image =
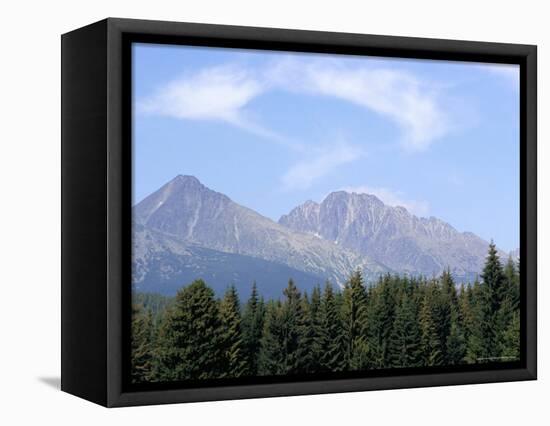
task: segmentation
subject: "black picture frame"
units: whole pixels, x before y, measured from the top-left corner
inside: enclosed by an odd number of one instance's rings
[[[110,18],[62,35],[62,381],[62,390],[108,407],[215,400],[451,385],[536,379],[537,323],[537,53],[536,46],[524,45],[262,28]],[[300,378],[218,382],[182,388],[180,384],[134,387],[128,381],[131,238],[131,63],[130,46],[132,42],[174,44],[409,58],[520,64],[520,180],[521,362],[463,367],[380,371],[370,374],[333,377]]]

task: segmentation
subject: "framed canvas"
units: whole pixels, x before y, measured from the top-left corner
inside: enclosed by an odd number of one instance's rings
[[[62,35],[62,390],[106,406],[122,406],[536,379],[536,46],[119,19],[108,19]]]

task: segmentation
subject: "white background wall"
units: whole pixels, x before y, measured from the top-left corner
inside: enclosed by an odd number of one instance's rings
[[[439,0],[321,1],[276,0],[118,1],[7,1],[1,3],[0,102],[0,423],[5,425],[20,424],[69,424],[92,425],[129,424],[246,424],[277,425],[312,424],[372,424],[475,425],[548,424],[550,381],[546,360],[549,348],[548,309],[549,256],[550,200],[550,150],[548,146],[550,105],[547,82],[550,71],[548,15],[543,1],[443,1]],[[60,34],[108,16],[382,34],[539,44],[539,382],[483,385],[207,403],[107,410],[57,390],[60,368]]]

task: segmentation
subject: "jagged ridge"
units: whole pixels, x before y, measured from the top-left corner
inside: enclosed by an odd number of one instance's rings
[[[470,232],[459,232],[449,224],[435,217],[423,218],[410,214],[404,207],[394,207],[386,205],[374,195],[353,193],[338,191],[330,194],[320,203],[309,201],[295,208],[289,214],[281,216],[279,223],[293,230],[318,235],[343,247],[369,257],[400,273],[419,274],[430,276],[439,274],[448,266],[457,279],[470,280],[481,271],[489,243]]]

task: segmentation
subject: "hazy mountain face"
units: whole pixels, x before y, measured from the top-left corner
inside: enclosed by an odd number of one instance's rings
[[[448,224],[434,217],[420,218],[411,214],[405,208],[388,206],[373,195],[341,192],[330,193],[320,204],[308,201],[280,218],[279,223],[293,230],[314,234],[345,248],[369,257],[395,271],[401,273],[422,274],[428,276],[441,273],[447,266],[457,278],[470,280],[481,271],[487,251],[488,243],[472,233],[467,232],[461,233]]]
[[[256,282],[258,290],[264,297],[276,299],[281,296],[290,276],[305,288],[311,288],[320,282],[321,277],[298,270],[282,264],[248,256],[218,251],[186,243],[162,233],[151,230],[135,223],[133,239],[133,265],[132,272],[134,288],[137,292],[146,292],[173,295],[184,285],[190,283],[198,278],[203,278],[218,295],[223,294],[229,284],[235,284],[243,300],[249,296],[252,282]]]
[[[191,247],[211,250],[211,254],[226,253],[244,256],[241,263],[250,265],[254,258],[266,261],[274,268],[282,266],[314,278],[320,285],[327,279],[335,283],[342,284],[351,272],[358,268],[362,269],[367,278],[376,276],[387,269],[368,258],[313,235],[290,229],[230,200],[227,196],[208,189],[192,176],[178,176],[134,207],[134,282],[138,287],[150,279],[151,274],[158,275],[157,280],[164,282],[173,281],[178,276],[184,277],[183,270],[190,271],[194,266],[183,267],[190,262],[189,252]],[[225,273],[226,286],[235,281],[235,276],[248,275],[236,267],[234,275]],[[259,283],[264,277],[259,272],[256,279]],[[285,286],[288,278],[296,278],[289,274],[281,285]],[[203,277],[199,273],[196,278]]]

